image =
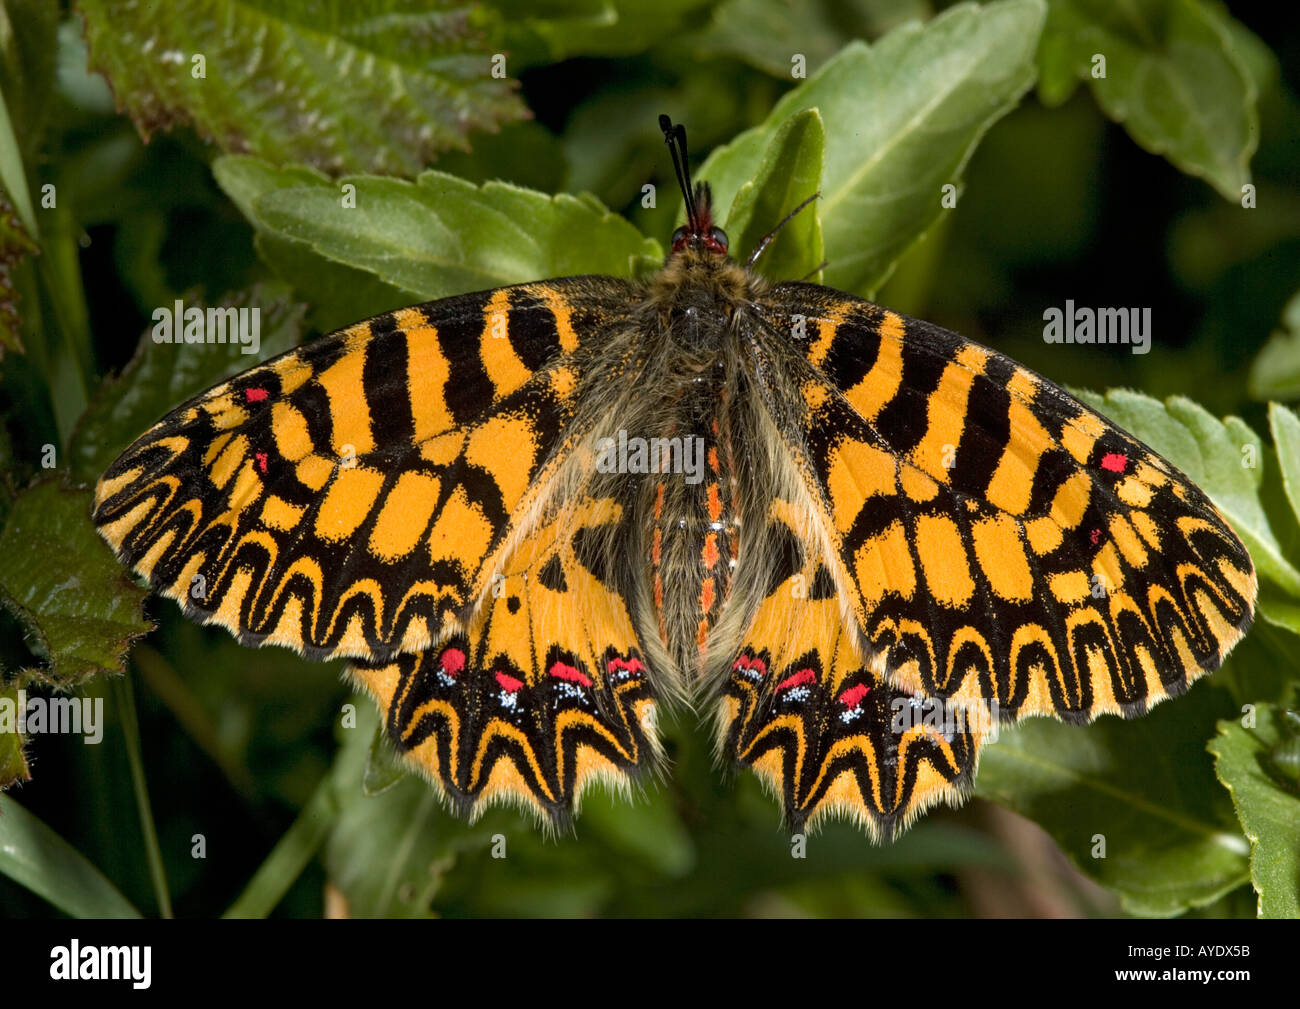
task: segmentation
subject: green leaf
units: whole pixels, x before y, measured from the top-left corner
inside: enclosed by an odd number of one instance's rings
[[[1033,57],[1044,14],[1041,0],[1004,0],[984,6],[960,4],[923,26],[911,22],[870,46],[854,41],[816,74],[785,95],[763,122],[712,153],[699,174],[712,183],[720,219],[726,220],[736,193],[758,173],[771,136],[796,112],[817,107],[825,126],[826,146],[820,213],[825,235],[827,285],[868,296],[885,280],[898,258],[940,216],[943,185],[958,185],[966,162],[985,131],[1015,105],[1034,80]]]
[[[1001,733],[998,741],[983,750],[976,793],[1002,803],[1043,825],[1080,869],[1119,895],[1127,911],[1145,915],[1171,915],[1212,902],[1248,880],[1247,843],[1237,830],[1228,798],[1211,786],[1212,768],[1204,747],[1217,719],[1232,709],[1227,694],[1207,684],[1196,684],[1186,696],[1161,705],[1138,723],[1107,716],[1084,728],[1034,718]],[[1105,845],[1104,857],[1097,857],[1102,837]]]
[[[226,156],[217,159],[212,166],[215,179],[256,231],[254,244],[259,256],[312,307],[312,322],[322,331],[329,332],[355,321],[419,301],[419,295],[384,283],[372,274],[327,260],[306,244],[269,231],[257,215],[255,204],[259,196],[278,188],[329,184],[325,176],[301,166],[278,168],[252,157]]]
[[[1269,421],[1274,440],[1285,493],[1296,516],[1300,518],[1300,418],[1291,410],[1277,403],[1270,403],[1269,408]]]
[[[1300,796],[1293,779],[1289,791],[1276,774],[1269,774],[1270,767],[1284,749],[1293,764],[1300,741],[1293,715],[1271,704],[1260,704],[1254,713],[1255,725],[1246,729],[1238,719],[1218,722],[1218,736],[1209,742],[1208,750],[1214,755],[1216,775],[1228,791],[1251,847],[1250,867],[1252,883],[1258,895],[1258,913],[1262,918],[1300,918]]]
[[[135,354],[119,376],[104,382],[76,426],[70,448],[72,476],[83,482],[93,483],[122,450],[167,412],[221,380],[297,345],[302,335],[303,308],[273,286],[258,285],[223,300],[219,306],[257,311],[257,340],[244,346],[232,332],[225,343],[159,343],[153,339],[153,327],[143,334]],[[181,298],[183,308],[205,310],[209,307],[197,301]],[[158,308],[174,311],[174,304]]]
[[[768,143],[755,177],[744,184],[736,194],[728,218],[729,236],[737,257],[746,258],[768,232],[800,203],[817,193],[821,181],[825,144],[825,133],[818,110],[810,109],[796,114],[783,123]],[[825,258],[818,204],[814,201],[783,226],[756,264],[760,272],[775,279],[802,278],[818,270]]]
[[[49,478],[24,491],[14,503],[0,535],[0,603],[19,621],[30,649],[44,662],[40,668],[24,671],[64,690],[100,672],[122,672],[131,642],[152,629],[141,613],[146,592],[134,584],[94,529],[90,519],[91,493],[66,488]]]
[[[13,281],[15,272],[25,257],[35,254],[37,249],[17,215],[4,188],[0,185],[0,358],[7,351],[22,351],[21,320],[18,305],[18,293]]]
[[[1300,291],[1290,298],[1283,310],[1280,327],[1272,333],[1268,341],[1259,352],[1252,363],[1249,376],[1250,396],[1260,400],[1274,399],[1287,401],[1300,399]]]
[[[508,72],[543,63],[555,63],[577,56],[628,56],[641,53],[660,41],[686,30],[683,23],[692,12],[707,5],[707,0],[540,0],[496,0],[483,12],[492,25],[492,34],[509,55]]]
[[[725,54],[781,79],[791,80],[794,55],[802,56],[811,71],[823,66],[843,45],[856,38],[875,39],[908,20],[925,21],[932,13],[931,5],[921,0],[807,0],[797,4],[784,0],[729,0],[717,6],[709,27],[698,36],[698,50],[705,54]]]
[[[49,95],[53,89],[57,47],[56,39],[60,13],[59,5],[43,0],[0,0],[0,90],[25,160],[30,161],[37,152],[50,104]]]
[[[1240,201],[1242,186],[1250,181],[1249,163],[1258,143],[1257,90],[1231,21],[1200,0],[1134,0],[1118,5],[1106,0],[1052,0],[1038,56],[1045,87],[1039,92],[1047,104],[1059,104],[1074,90],[1070,77],[1086,79],[1105,114],[1123,125],[1141,147],[1166,157],[1182,171],[1208,180],[1227,200]],[[1104,77],[1094,77],[1094,56],[1105,57]]]
[[[31,779],[30,771],[25,750],[25,739],[18,730],[17,719],[19,696],[17,684],[5,686],[0,682],[0,793],[15,783]]]
[[[443,0],[414,8],[403,0],[330,5],[327,15],[312,0],[177,0],[161,6],[83,0],[79,5],[85,23],[93,67],[107,76],[119,101],[144,135],[179,122],[189,123],[225,151],[251,153],[276,162],[303,162],[334,174],[358,170],[414,176],[442,150],[469,147],[468,134],[523,118],[526,112],[508,80],[492,77],[493,52],[474,7],[459,0]]]
[[[246,183],[251,174],[261,171],[262,192],[252,200],[251,217],[273,236],[304,245],[329,262],[368,272],[389,286],[426,299],[550,277],[596,272],[626,276],[649,269],[663,260],[659,244],[641,235],[633,226],[592,199],[562,194],[553,196],[495,181],[478,186],[439,172],[424,172],[415,183],[372,176],[352,176],[335,183],[299,172],[279,173],[241,161],[218,167],[218,179],[227,187],[235,174],[240,178],[228,189],[239,202],[257,187]],[[354,186],[355,207],[345,206],[341,186]]]
[[[55,832],[9,797],[0,794],[0,872],[36,893],[65,913],[78,918],[139,918],[140,914],[99,870]]]
[[[1087,392],[1078,393],[1086,402],[1170,460],[1210,496],[1248,548],[1262,582],[1269,583],[1294,602],[1300,599],[1300,573],[1288,558],[1288,551],[1279,540],[1275,527],[1282,522],[1294,523],[1294,517],[1267,513],[1261,495],[1268,474],[1274,467],[1277,458],[1265,449],[1258,435],[1236,416],[1220,422],[1200,406],[1183,397],[1172,397],[1163,402],[1128,390],[1111,390],[1103,396]],[[1268,599],[1261,599],[1261,611],[1267,610]]]

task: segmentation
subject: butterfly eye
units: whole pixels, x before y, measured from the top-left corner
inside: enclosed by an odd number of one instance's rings
[[[673,232],[672,239],[672,244],[675,246],[685,241],[687,234],[687,228],[683,226],[678,228]]]
[[[723,251],[727,250],[729,243],[726,233],[720,228],[714,226],[710,233],[710,238],[712,242],[721,247]]]

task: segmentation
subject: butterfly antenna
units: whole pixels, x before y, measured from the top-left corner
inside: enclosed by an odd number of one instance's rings
[[[669,148],[678,182],[684,196],[689,224],[693,230],[698,230],[699,222],[696,204],[690,178],[689,165],[687,159],[687,144],[685,127],[681,124],[673,124],[669,116],[662,113],[659,117],[659,125],[665,136],[665,142]]]
[[[746,267],[752,267],[761,255],[775,238],[778,232],[798,214],[820,196],[820,193],[814,193],[789,212],[779,223],[760,240],[746,262]],[[812,273],[818,272],[819,268]]]

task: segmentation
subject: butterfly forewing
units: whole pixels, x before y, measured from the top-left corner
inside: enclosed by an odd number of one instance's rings
[[[1223,517],[1189,480],[1147,447],[1041,377],[956,334],[814,285],[775,286],[758,305],[767,334],[803,334],[782,347],[796,347],[800,359],[775,372],[790,388],[773,392],[802,402],[800,422],[783,434],[808,484],[808,498],[833,549],[836,580],[867,648],[884,654],[884,675],[905,690],[962,704],[992,704],[1002,720],[1043,713],[1082,723],[1105,711],[1134,716],[1217,665],[1250,624],[1256,587],[1250,557]]]
[[[235,377],[175,410],[122,454],[100,481],[94,518],[101,531],[126,562],[198,619],[219,623],[249,642],[286,644],[316,658],[344,655],[375,659],[428,647],[469,614],[491,578],[492,559],[546,483],[545,473],[562,461],[561,440],[578,398],[585,346],[621,323],[611,312],[629,303],[626,283],[598,276],[505,288],[416,306],[360,323]]]

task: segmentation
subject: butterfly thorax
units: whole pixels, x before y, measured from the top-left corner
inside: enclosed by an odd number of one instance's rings
[[[720,328],[730,324],[739,305],[752,301],[758,293],[758,278],[732,259],[704,250],[685,249],[671,255],[663,270],[652,280],[649,301],[660,317],[660,324],[670,330],[679,346],[720,350]]]

